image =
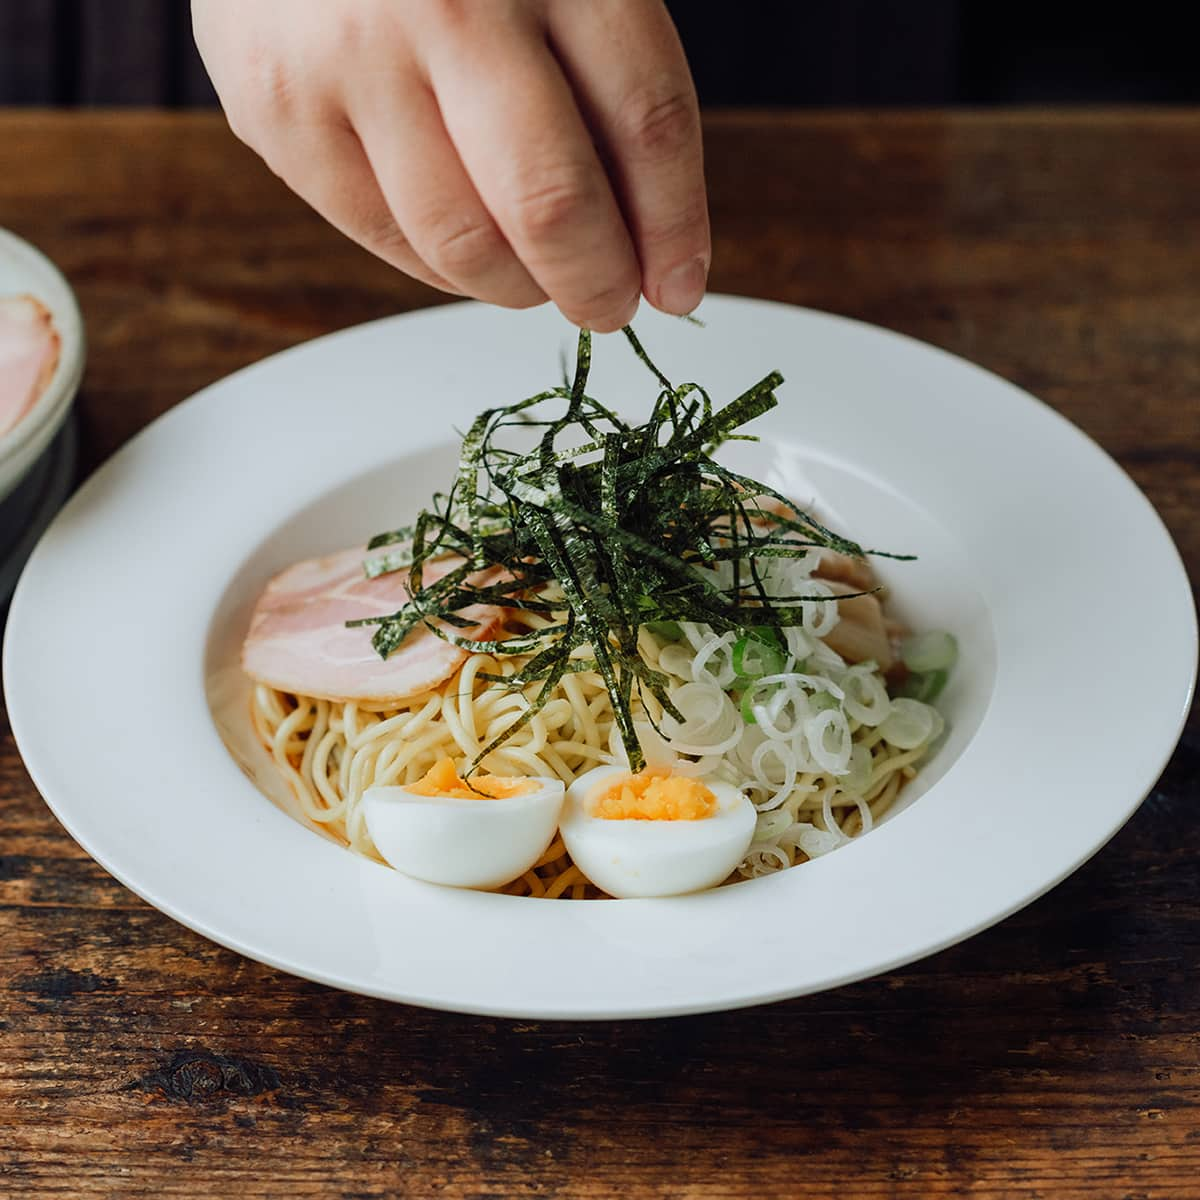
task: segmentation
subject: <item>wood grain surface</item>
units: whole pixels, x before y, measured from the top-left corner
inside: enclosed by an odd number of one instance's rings
[[[646,1023],[532,1024],[430,1013],[344,994],[291,978],[207,943],[140,902],[74,846],[37,796],[6,730],[0,745],[0,1196],[7,1197],[759,1196],[1179,1200],[1200,1195],[1200,735],[1194,714],[1184,741],[1146,805],[1101,854],[1043,899],[989,932],[912,967],[827,994],[749,1011]],[[710,115],[708,149],[716,249],[712,286],[830,309],[899,329],[973,359],[1035,392],[1090,433],[1129,470],[1164,516],[1196,581],[1200,571],[1200,113],[1043,113],[980,115]],[[343,325],[438,301],[325,228],[210,116],[0,114],[0,221],[48,250],[79,288],[92,352],[80,405],[85,469],[93,468],[145,424],[199,387],[267,354]],[[1120,706],[1136,702],[1114,678],[1111,696],[1097,698],[1097,756],[1119,731]],[[1113,638],[1137,638],[1136,603]]]

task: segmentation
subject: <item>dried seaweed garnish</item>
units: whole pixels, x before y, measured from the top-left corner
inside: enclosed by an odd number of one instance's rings
[[[367,576],[407,569],[410,600],[396,613],[350,623],[376,626],[373,647],[386,659],[418,624],[464,649],[500,656],[531,656],[512,676],[485,676],[514,689],[541,685],[519,719],[478,753],[472,768],[534,717],[567,672],[598,671],[611,697],[618,730],[634,771],[645,765],[633,720],[634,695],[653,694],[665,711],[677,717],[664,676],[645,663],[636,646],[641,625],[691,620],[719,631],[779,630],[802,622],[799,601],[828,597],[769,595],[760,576],[759,560],[800,557],[818,547],[862,558],[860,545],[833,533],[773,489],[717,463],[712,455],[724,440],[755,438],[737,431],[775,406],[782,376],[775,371],[719,409],[699,384],[674,385],[650,358],[631,328],[623,334],[661,388],[646,422],[632,426],[586,392],[592,349],[591,333],[580,331],[573,378],[530,398],[481,412],[463,440],[457,474],[449,492],[437,494],[412,526],[375,536],[368,549],[392,548],[365,561]],[[478,641],[461,632],[474,624],[458,614],[476,603],[534,611],[550,623],[505,640]],[[451,553],[462,561],[428,586],[423,568],[434,559]],[[732,565],[732,583],[725,584],[714,569],[724,562]],[[518,448],[533,432],[537,445]]]

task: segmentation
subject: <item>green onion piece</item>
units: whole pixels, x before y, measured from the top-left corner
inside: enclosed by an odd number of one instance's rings
[[[900,648],[901,658],[910,671],[921,674],[939,671],[947,672],[956,664],[958,653],[957,642],[953,635],[944,631],[931,631],[910,636],[903,641]]]
[[[773,646],[782,653],[786,655],[787,649],[787,642],[780,628],[768,625],[752,626],[749,632],[756,640],[769,646]]]
[[[818,712],[830,709],[837,709],[841,707],[841,702],[831,693],[824,690],[821,690],[814,693],[811,698],[811,704],[814,710]]]
[[[746,679],[736,687],[744,688],[739,703],[741,714],[745,722],[749,725],[757,725],[757,718],[753,711],[752,698],[757,698],[757,703],[763,704],[779,691],[779,684],[770,684],[763,687],[755,687],[753,679]]]
[[[644,623],[643,627],[660,639],[673,642],[681,640],[683,636],[682,628],[677,621],[669,620],[657,620]]]
[[[739,680],[750,680],[782,672],[786,662],[785,657],[775,646],[764,641],[752,633],[738,639],[733,645],[731,653],[732,666]],[[748,661],[747,651],[753,652]]]
[[[909,675],[902,685],[899,694],[903,697],[919,700],[924,703],[932,703],[942,692],[948,680],[949,672],[945,669],[937,669],[926,672],[915,672]]]

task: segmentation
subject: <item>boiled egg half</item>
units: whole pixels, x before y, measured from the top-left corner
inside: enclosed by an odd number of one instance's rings
[[[560,826],[565,846],[575,864],[592,883],[615,898],[641,898],[679,895],[713,887],[725,880],[745,856],[755,831],[756,813],[748,797],[731,785],[688,777],[665,767],[654,767],[635,775],[623,766],[598,767],[582,775],[568,788]]]
[[[493,889],[514,881],[535,865],[555,836],[564,801],[564,784],[558,779],[538,777],[502,778],[488,775],[472,776],[468,782],[460,777],[451,759],[443,758],[416,784],[371,786],[362,800],[367,828],[379,853],[392,867],[415,879],[460,888]]]

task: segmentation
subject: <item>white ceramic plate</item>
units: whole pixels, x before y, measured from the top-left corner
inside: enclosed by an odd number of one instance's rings
[[[1090,440],[1025,393],[968,363],[901,336],[832,316],[754,301],[712,297],[703,308],[706,330],[646,312],[638,321],[643,340],[669,376],[702,381],[720,402],[777,367],[787,376],[781,407],[758,423],[764,442],[739,453],[807,499],[815,494],[840,526],[868,544],[919,553],[921,561],[885,571],[912,623],[956,631],[962,663],[944,702],[952,733],[908,793],[909,804],[864,839],[793,871],[687,898],[555,903],[422,886],[317,836],[264,797],[221,741],[214,708],[237,755],[271,792],[244,718],[245,689],[232,666],[249,608],[261,584],[281,566],[399,524],[448,476],[454,436],[487,401],[509,402],[557,381],[568,328],[548,309],[518,315],[466,304],[375,323],[307,344],[228,378],[181,405],[128,444],[73,498],[36,550],[14,598],[3,663],[12,725],[32,775],[62,823],[103,866],[156,907],[219,943],[299,975],[376,996],[447,1009],[535,1018],[654,1016],[725,1008],[817,991],[911,961],[985,928],[1050,888],[1102,846],[1136,808],[1170,755],[1190,703],[1197,632],[1187,579],[1166,531],[1142,494]],[[655,385],[618,336],[599,341],[591,390],[632,415],[646,410]]]
[[[8,600],[33,549],[70,492],[76,466],[77,440],[76,423],[68,409],[68,418],[46,451],[9,495],[0,502],[0,605]]]

